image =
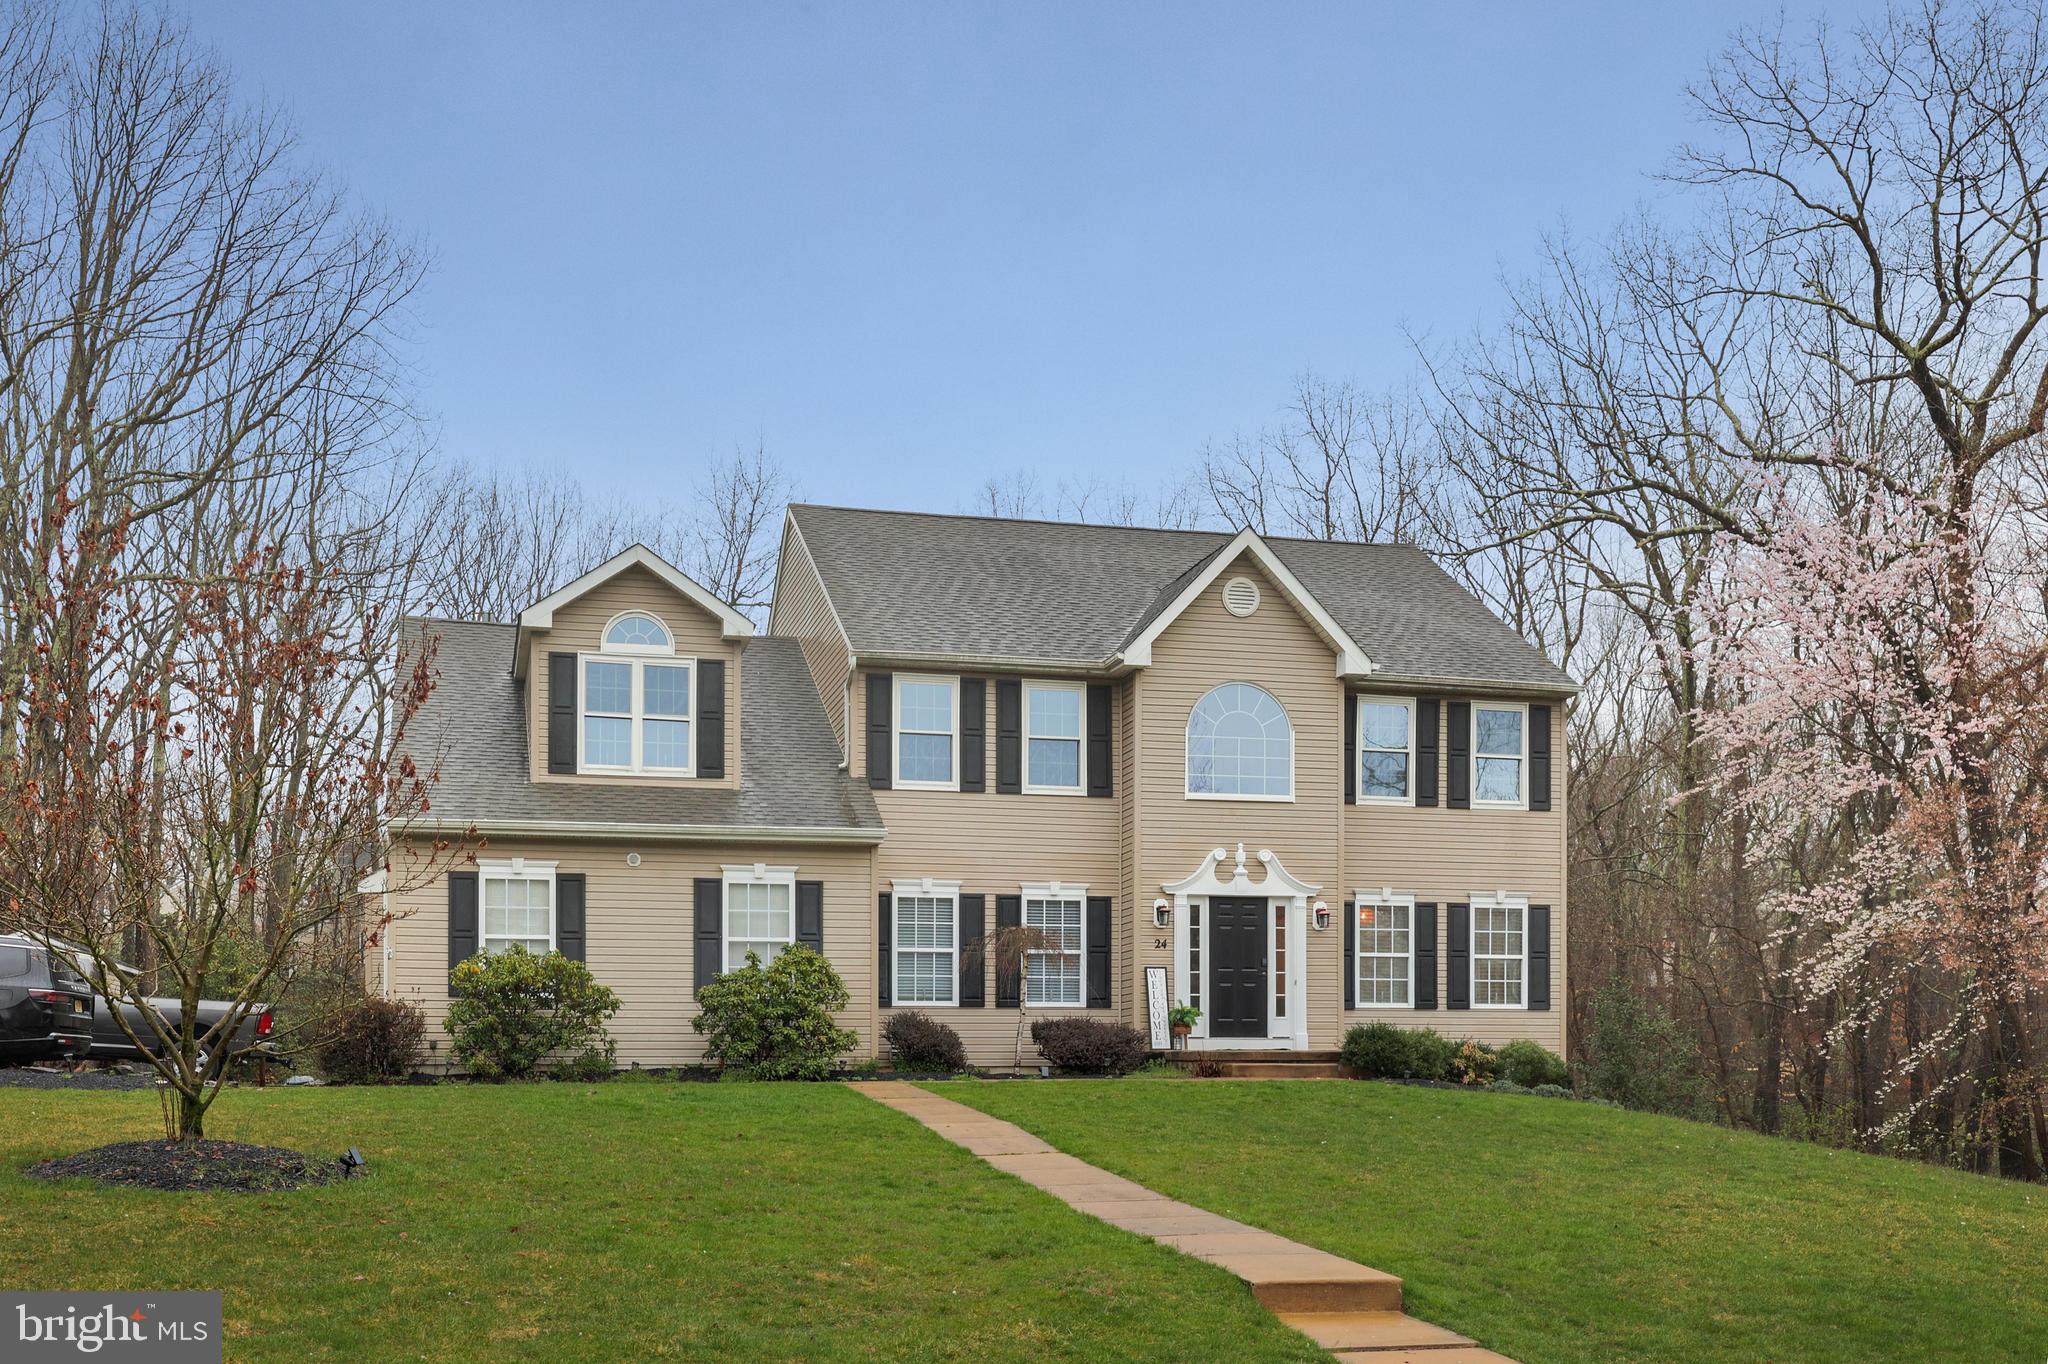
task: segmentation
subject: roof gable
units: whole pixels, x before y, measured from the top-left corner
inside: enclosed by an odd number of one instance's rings
[[[754,626],[748,618],[643,544],[635,544],[521,611],[517,624],[521,631],[552,628],[556,610],[635,566],[645,569],[718,621],[724,638],[742,638],[754,635]]]
[[[1178,589],[1135,629],[1132,636],[1112,659],[1113,664],[1142,668],[1152,663],[1152,645],[1164,631],[1188,609],[1224,571],[1246,557],[1258,565],[1268,579],[1335,652],[1338,677],[1365,677],[1374,670],[1370,658],[1256,532],[1247,527],[1229,540],[1178,582]]]

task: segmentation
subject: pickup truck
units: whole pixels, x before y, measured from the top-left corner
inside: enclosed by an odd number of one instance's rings
[[[111,1009],[120,1008],[135,1034],[146,1044],[153,1044],[156,1036],[135,1005],[95,995],[89,1057],[96,1060],[141,1059],[145,1054],[124,1034]],[[231,1059],[267,1045],[276,1019],[270,1005],[258,1004],[241,1021],[230,1040],[228,1049]],[[195,1033],[202,1036],[233,1008],[229,1001],[203,1000],[198,1003]],[[175,998],[150,998],[150,1004],[173,1031],[179,1026],[183,1013],[182,1002]]]

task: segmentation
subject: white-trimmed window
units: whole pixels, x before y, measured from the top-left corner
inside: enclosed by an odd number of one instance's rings
[[[726,972],[745,967],[748,952],[758,953],[763,966],[771,962],[794,940],[795,867],[723,866],[723,959]]]
[[[952,1006],[958,1004],[959,955],[958,950],[958,916],[959,882],[895,881],[892,906],[892,964],[894,976],[894,1005]]]
[[[1058,945],[1057,949],[1038,950],[1027,953],[1027,975],[1024,1003],[1028,1006],[1044,1007],[1081,1006],[1085,1003],[1085,888],[1053,883],[1049,885],[1023,887],[1022,922],[1025,927],[1037,929]]]
[[[1186,792],[1189,797],[1267,800],[1292,800],[1293,736],[1287,713],[1270,693],[1250,683],[1232,682],[1214,688],[1192,707],[1187,734]]]
[[[1414,897],[1383,892],[1378,894],[1359,893],[1355,903],[1356,1006],[1360,1008],[1413,1007]]]
[[[1471,1001],[1473,1008],[1520,1008],[1525,1006],[1527,901],[1523,897],[1493,896],[1474,896],[1470,905],[1471,925]]]
[[[1356,799],[1361,803],[1411,804],[1413,788],[1415,704],[1411,698],[1362,697],[1358,698]]]
[[[555,862],[514,859],[506,861],[478,861],[480,888],[479,950],[486,954],[499,953],[518,945],[539,956],[555,949]]]
[[[602,636],[602,652],[580,656],[579,770],[689,776],[693,773],[694,659],[675,657],[669,628],[650,614],[626,611],[607,624]]]
[[[1053,683],[1026,683],[1023,688],[1025,755],[1023,789],[1026,794],[1081,794],[1084,789],[1085,689],[1081,684]]]
[[[958,678],[899,674],[894,679],[894,730],[896,737],[896,767],[893,784],[900,787],[958,790]]]
[[[1472,798],[1474,805],[1525,806],[1528,735],[1528,714],[1526,705],[1510,703],[1474,703],[1473,707]]]

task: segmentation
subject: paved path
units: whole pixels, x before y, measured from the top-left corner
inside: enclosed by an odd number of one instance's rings
[[[1395,1276],[1174,1200],[1060,1152],[1015,1125],[903,1082],[850,1082],[856,1090],[915,1119],[998,1168],[1056,1196],[1078,1210],[1221,1267],[1240,1278],[1263,1305],[1342,1360],[1371,1364],[1515,1364],[1466,1338],[1403,1314],[1401,1281]]]

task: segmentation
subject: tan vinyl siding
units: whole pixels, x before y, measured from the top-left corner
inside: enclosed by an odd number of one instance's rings
[[[1152,666],[1138,674],[1137,883],[1147,910],[1163,884],[1186,878],[1215,847],[1271,849],[1294,876],[1322,887],[1321,898],[1330,899],[1338,873],[1342,809],[1342,686],[1335,675],[1335,653],[1250,559],[1245,555],[1222,573],[1155,641]],[[1251,682],[1269,692],[1287,712],[1294,735],[1294,797],[1290,802],[1190,798],[1186,795],[1186,729],[1191,710],[1212,688],[1231,681]],[[1322,1049],[1336,1045],[1342,1001],[1340,943],[1335,932],[1307,933],[1306,988],[1309,1046]],[[1253,615],[1242,619],[1224,610],[1221,591],[1230,578],[1242,575],[1259,584],[1263,603]],[[1155,935],[1143,932],[1131,975],[1137,979],[1146,965],[1174,966],[1172,949],[1157,948]],[[1178,998],[1183,983],[1175,979],[1171,987]]]
[[[1443,804],[1449,751],[1447,706],[1440,706],[1438,804],[1435,808],[1366,804],[1345,807],[1347,875],[1342,887],[1329,887],[1326,896],[1334,908],[1360,891],[1395,890],[1438,905],[1438,1010],[1355,1010],[1344,1013],[1344,1024],[1382,1020],[1439,1030],[1448,1036],[1497,1043],[1528,1037],[1562,1054],[1564,1048],[1566,903],[1565,890],[1565,703],[1552,702],[1552,810],[1548,812],[1479,808],[1454,811]],[[1447,1010],[1448,905],[1498,891],[1551,907],[1551,1010]],[[1443,701],[1490,699],[1461,694],[1442,696]]]
[[[623,1007],[610,1025],[621,1065],[666,1066],[698,1063],[703,1057],[703,1038],[694,1031],[694,878],[720,876],[723,865],[795,866],[797,879],[823,882],[825,953],[846,982],[851,1004],[840,1020],[861,1037],[849,1060],[872,1052],[874,982],[870,849],[801,846],[648,844],[493,840],[478,856],[489,861],[517,857],[557,861],[557,874],[582,872],[586,878],[586,961],[595,977],[620,995]],[[391,926],[393,994],[418,1004],[428,1015],[432,1063],[449,1064],[449,1040],[442,1025],[447,1005],[447,889],[445,861],[424,877],[401,853],[393,870],[393,883],[407,888],[391,897],[398,921]],[[371,953],[370,980],[379,980],[382,952]],[[639,852],[640,866],[627,866],[628,852]]]
[[[743,641],[723,639],[720,622],[651,572],[635,565],[555,610],[553,628],[535,633],[527,671],[529,757],[534,781],[618,784],[691,784],[709,786],[738,786],[742,759],[740,747]],[[726,775],[720,779],[604,774],[550,775],[547,770],[548,653],[561,651],[598,652],[606,623],[627,610],[645,611],[663,622],[671,630],[678,656],[726,660]]]
[[[1053,881],[1086,886],[1088,895],[1111,897],[1113,938],[1128,933],[1119,799],[1065,795],[995,795],[995,678],[985,686],[985,794],[923,790],[884,790],[873,792],[889,834],[876,854],[877,893],[890,889],[894,879],[960,881],[962,893],[986,896],[985,924],[994,930],[997,895],[1019,895],[1023,884]],[[997,1008],[993,968],[986,966],[984,1008],[925,1008],[960,1033],[973,1064],[1005,1068],[1013,1062],[1018,1011]],[[1069,1014],[1124,1018],[1129,994],[1115,946],[1111,963],[1113,1010],[1028,1008],[1029,1019]],[[865,672],[855,678],[853,726],[856,737],[865,736]],[[864,741],[857,743],[856,768],[865,777]],[[1026,1037],[1025,1056],[1031,1064],[1038,1060]]]
[[[846,688],[850,663],[850,647],[839,624],[801,534],[792,517],[787,524],[779,560],[771,633],[797,639],[843,754],[847,752]]]

